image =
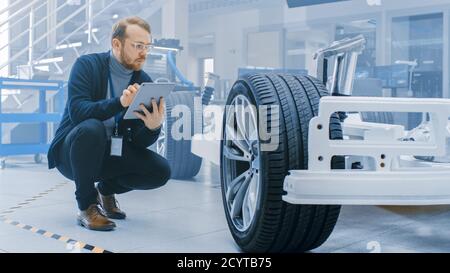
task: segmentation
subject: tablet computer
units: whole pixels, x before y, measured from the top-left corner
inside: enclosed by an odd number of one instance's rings
[[[142,83],[132,102],[128,108],[123,118],[126,119],[139,119],[134,113],[134,111],[142,112],[139,106],[140,104],[144,104],[147,108],[147,109],[151,109],[151,105],[150,102],[153,97],[159,105],[160,96],[166,99],[169,95],[175,88],[175,83],[152,83],[146,82],[148,83]]]

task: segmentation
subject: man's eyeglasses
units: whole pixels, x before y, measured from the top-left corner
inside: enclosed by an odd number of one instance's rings
[[[144,51],[148,52],[153,46],[149,44],[147,44],[139,43],[135,42],[130,43],[132,44],[134,48],[138,51]]]

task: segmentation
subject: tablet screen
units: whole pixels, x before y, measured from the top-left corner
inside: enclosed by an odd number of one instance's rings
[[[161,96],[166,99],[169,95],[175,88],[175,83],[143,83],[140,87],[137,93],[124,116],[124,119],[138,119],[138,117],[132,112],[137,111],[142,113],[139,107],[140,104],[144,104],[147,108],[147,109],[152,110],[151,103],[152,98],[156,99],[157,105]]]

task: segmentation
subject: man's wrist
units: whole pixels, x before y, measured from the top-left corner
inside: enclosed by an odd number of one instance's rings
[[[116,106],[117,105],[119,110],[121,111],[126,108],[122,105],[122,103],[120,97],[117,97],[113,98],[115,101]]]
[[[119,98],[120,105],[124,108],[126,108],[126,105],[125,107],[122,101],[122,96],[121,96],[117,98]]]
[[[150,131],[155,132],[161,129],[162,125],[161,123],[158,127],[152,129],[152,128],[147,127]]]

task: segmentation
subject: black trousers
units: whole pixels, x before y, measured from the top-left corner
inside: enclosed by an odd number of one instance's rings
[[[107,139],[106,130],[104,125],[100,120],[94,119],[90,119],[82,122],[73,129],[66,137],[59,150],[59,161],[57,168],[65,177],[75,182],[76,186],[75,196],[80,210],[85,210],[92,204],[97,202],[97,192],[94,185],[95,182],[99,182],[99,190],[103,195],[118,194],[124,193],[133,190],[146,190],[158,188],[166,184],[170,177],[170,168],[166,159],[154,152],[147,149],[136,147],[131,143],[123,141],[122,157],[111,156],[110,151],[111,141]]]

